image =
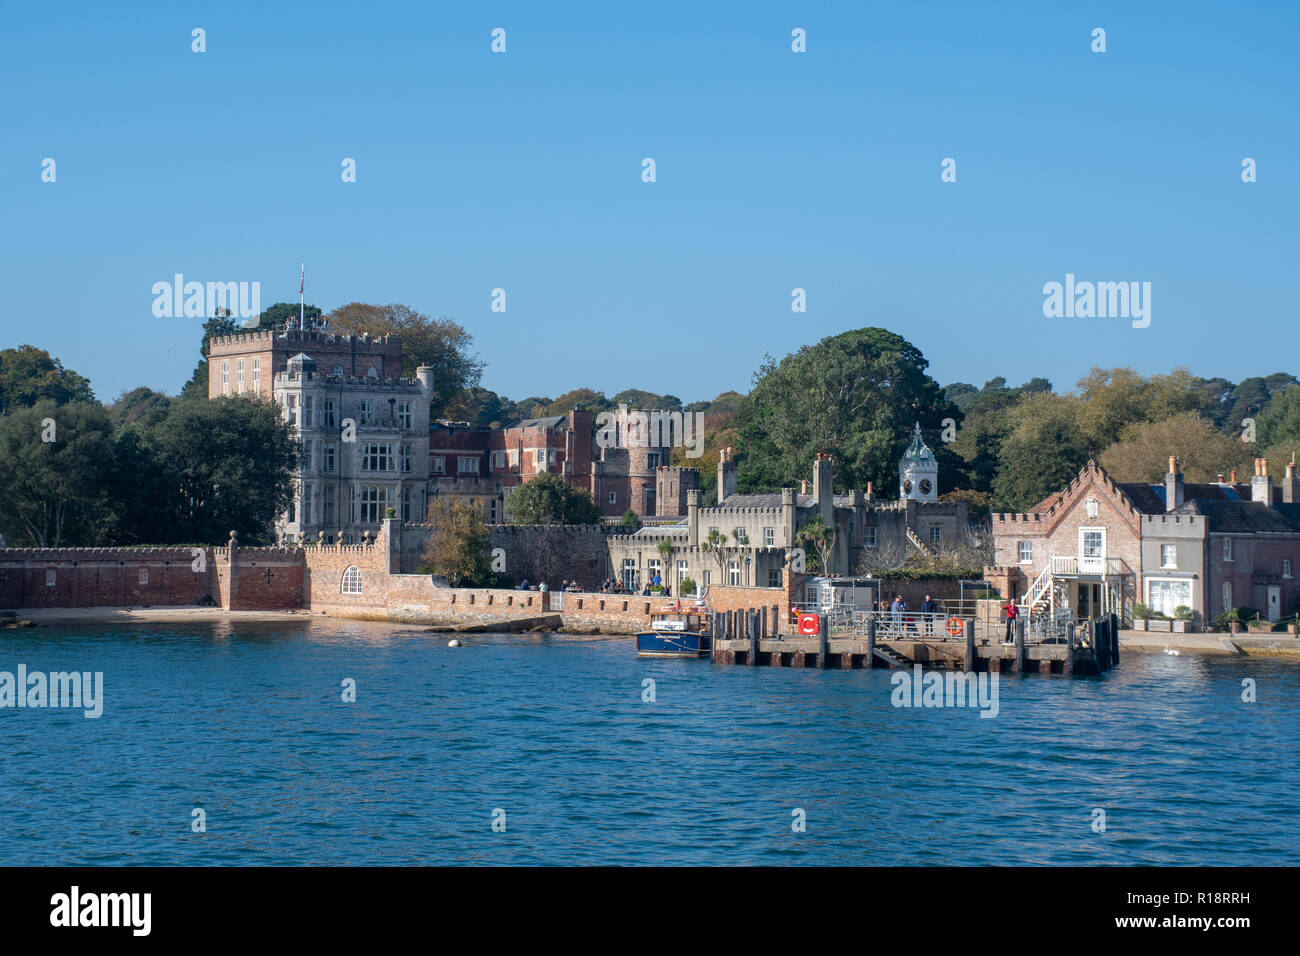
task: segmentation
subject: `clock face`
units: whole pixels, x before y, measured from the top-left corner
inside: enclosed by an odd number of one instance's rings
[[[904,494],[909,494],[912,489],[912,483],[910,479],[905,479],[903,484],[903,488]]]
[[[922,494],[927,495],[931,493],[933,486],[929,479],[922,479],[919,484],[919,489]]]

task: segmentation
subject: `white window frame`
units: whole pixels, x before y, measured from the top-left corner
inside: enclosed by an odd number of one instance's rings
[[[1160,567],[1163,569],[1175,569],[1178,567],[1177,560],[1177,546],[1174,544],[1160,544]]]
[[[1019,564],[1033,564],[1033,541],[1021,540],[1017,542],[1017,556]]]
[[[341,593],[358,595],[362,593],[362,579],[360,571],[357,566],[349,566],[343,573],[341,581]]]

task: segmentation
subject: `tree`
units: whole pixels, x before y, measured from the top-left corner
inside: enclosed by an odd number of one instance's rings
[[[73,401],[60,405],[46,397],[29,407],[21,407],[0,418],[0,531],[11,546],[48,547],[85,546],[103,543],[113,515],[108,467],[112,459],[111,428],[107,411],[102,406]]]
[[[589,411],[595,413],[606,410],[612,407],[611,402],[599,391],[584,387],[576,389],[561,395],[547,406],[542,413],[543,417],[556,416],[566,416],[570,410],[576,409]]]
[[[624,513],[619,522],[619,526],[623,528],[630,528],[634,530],[639,530],[642,526],[642,522],[640,516],[630,508]]]
[[[108,407],[112,424],[115,429],[138,423],[148,427],[156,424],[165,417],[172,403],[172,397],[142,386],[123,393]]]
[[[507,500],[506,507],[512,522],[519,524],[600,524],[603,514],[587,491],[575,488],[555,474],[543,473],[527,481],[512,492]]]
[[[796,534],[795,540],[798,545],[803,546],[808,553],[809,558],[808,567],[824,574],[830,573],[830,563],[835,551],[838,528],[832,525],[827,526],[819,512],[808,520]]]
[[[302,306],[298,303],[279,302],[272,305],[260,313],[255,324],[256,329],[263,331],[271,329],[278,330],[284,330],[291,319],[297,321],[300,317],[305,320],[318,320],[322,315],[322,310],[314,305],[308,305]]]
[[[513,404],[506,398],[488,389],[476,386],[465,389],[458,393],[444,409],[442,413],[447,420],[456,421],[467,421],[474,427],[501,428],[514,418]]]
[[[991,489],[1001,511],[1024,511],[1067,484],[1087,462],[1088,453],[1079,424],[1079,398],[1039,392],[1024,398],[1008,416],[1009,430],[1001,445],[999,465]]]
[[[59,404],[71,402],[96,403],[89,380],[75,372],[67,369],[46,351],[31,345],[26,344],[0,351],[0,415],[15,408],[30,407],[45,398]]]
[[[1168,458],[1177,457],[1187,481],[1210,482],[1236,468],[1244,472],[1254,453],[1239,438],[1226,436],[1194,412],[1185,412],[1162,421],[1129,425],[1122,431],[1120,439],[1102,453],[1098,461],[1116,481],[1161,483],[1168,469]]]
[[[463,580],[478,585],[487,584],[492,578],[489,537],[481,507],[454,497],[437,496],[428,508],[428,521],[433,527],[433,532],[422,548],[421,555],[432,573],[445,576],[454,588]]]
[[[939,385],[925,373],[928,363],[917,348],[898,335],[880,328],[863,328],[823,339],[814,346],[805,346],[777,363],[769,356],[755,376],[753,388],[737,416],[740,436],[738,485],[744,491],[792,486],[811,472],[814,454],[825,451],[835,455],[837,477],[844,487],[863,487],[868,480],[883,488],[897,476],[897,463],[911,438],[914,421],[936,434],[946,416],[960,421],[961,412],[945,398]],[[935,443],[945,482],[956,470],[957,460],[945,446]]]
[[[739,544],[738,539],[734,546],[729,545],[727,536],[716,528],[712,528],[700,543],[700,549],[707,556],[712,558],[718,567],[719,571],[717,581],[726,582],[725,569],[727,559],[734,551],[738,553]]]
[[[222,543],[233,529],[244,542],[264,541],[275,519],[286,510],[292,495],[292,477],[298,462],[298,445],[277,404],[252,396],[178,401],[150,435],[156,464],[175,491],[173,522],[175,541]]]
[[[418,365],[429,365],[434,371],[434,396],[431,406],[435,417],[441,417],[443,411],[463,389],[480,385],[484,364],[472,351],[473,337],[461,325],[446,317],[435,319],[408,306],[396,303],[382,306],[353,302],[333,310],[326,316],[331,331],[343,334],[399,335],[402,341],[403,375],[413,378]]]

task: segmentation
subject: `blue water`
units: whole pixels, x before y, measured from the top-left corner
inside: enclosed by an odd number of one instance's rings
[[[69,710],[0,710],[0,864],[985,864],[1296,864],[1300,859],[1296,700],[1300,699],[1300,665],[1286,662],[1129,654],[1105,679],[1007,675],[999,684],[1000,716],[981,720],[976,709],[894,709],[889,672],[792,670],[636,659],[631,640],[476,636],[462,649],[420,628],[319,619],[308,622],[57,628],[0,632],[0,669],[103,671],[106,703],[98,721]],[[1258,703],[1240,701],[1245,676],[1257,683]],[[356,679],[357,702],[341,702],[343,679]],[[206,811],[207,833],[190,831],[195,807]],[[657,701],[642,702],[643,678],[654,679]],[[791,832],[795,808],[806,813],[806,833]],[[1093,832],[1093,808],[1106,812],[1106,832]],[[505,811],[505,833],[491,829],[497,808]]]

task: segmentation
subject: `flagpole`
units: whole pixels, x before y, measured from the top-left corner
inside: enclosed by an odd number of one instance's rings
[[[304,331],[305,327],[304,318],[305,304],[304,288],[305,290],[305,263],[301,265],[300,280],[300,331]]]

